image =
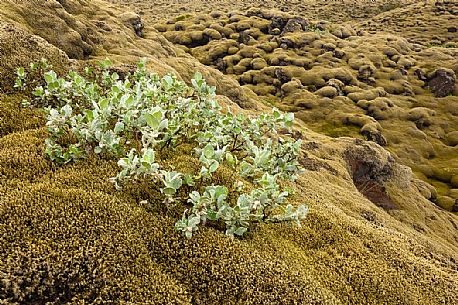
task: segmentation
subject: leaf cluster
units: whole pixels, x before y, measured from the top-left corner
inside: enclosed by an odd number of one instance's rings
[[[186,186],[189,198],[178,203],[185,206],[182,218],[176,222],[175,228],[189,238],[200,226],[210,222],[224,224],[228,236],[243,236],[253,223],[290,221],[299,223],[307,215],[307,209],[304,205],[297,207],[286,203],[289,192],[280,187],[282,179],[294,181],[302,169],[297,161],[302,141],[279,135],[278,130],[291,128],[294,120],[293,114],[280,112],[277,108],[270,113],[252,117],[230,112],[223,113],[215,97],[215,88],[208,85],[200,73],[196,73],[189,86],[172,75],[162,77],[148,72],[143,61],[139,63],[136,71],[121,80],[117,72],[109,72],[110,60],[100,62],[102,73],[91,80],[73,71],[61,79],[52,70],[44,73],[44,83],[34,88],[32,104],[48,105],[45,109],[49,136],[45,143],[47,157],[60,165],[86,158],[90,154],[117,159],[120,170],[111,180],[118,189],[136,180],[149,180],[153,188],[158,187],[163,195],[165,203],[176,202],[179,190]],[[172,151],[183,144],[191,144],[200,163],[200,170],[192,174],[166,170],[160,156],[163,151]],[[234,174],[233,185],[215,185],[215,174],[222,166],[230,169]],[[18,70],[18,74],[25,83],[25,74]]]

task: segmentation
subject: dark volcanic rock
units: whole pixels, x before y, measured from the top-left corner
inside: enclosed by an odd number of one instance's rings
[[[354,145],[349,146],[343,155],[349,167],[350,173],[353,177],[353,181],[357,189],[367,198],[375,204],[387,210],[396,209],[397,206],[388,195],[383,184],[391,178],[394,174],[395,160],[390,155],[386,156],[377,148],[368,142],[356,140]]]
[[[272,18],[271,26],[270,24],[269,28],[269,32],[270,34],[274,34],[276,33],[275,29],[279,29],[281,31],[283,30],[289,20],[290,19],[282,16],[276,16]]]
[[[126,12],[120,16],[121,20],[127,25],[133,28],[137,36],[142,37],[145,35],[143,33],[144,25],[141,19],[140,15],[137,14],[132,12]]]
[[[240,43],[244,43],[242,44],[248,45],[249,43],[253,38],[249,33],[250,32],[246,30],[241,32],[240,33],[240,37],[239,35],[238,42]]]
[[[362,130],[361,133],[368,141],[371,141],[376,143],[382,146],[386,146],[388,144],[386,139],[382,134],[382,133],[378,131],[376,132],[368,130]]]
[[[444,97],[452,94],[455,89],[456,76],[453,70],[441,68],[433,72],[429,78],[427,84],[436,97]]]
[[[305,18],[299,17],[296,17],[289,19],[283,29],[282,34],[281,32],[282,35],[287,33],[292,32],[304,31],[306,30],[308,26],[308,22]]]
[[[454,206],[452,208],[452,212],[458,212],[458,199],[456,199],[455,202]]]

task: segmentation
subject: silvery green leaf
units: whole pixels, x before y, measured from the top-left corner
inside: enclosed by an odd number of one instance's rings
[[[108,58],[105,58],[105,60],[101,61],[98,62],[98,64],[102,69],[106,69],[113,65],[112,61]]]
[[[285,123],[284,121],[285,126],[289,128],[293,126],[294,118],[294,113],[286,113],[285,116]]]
[[[34,96],[41,97],[44,95],[44,90],[42,86],[40,86],[36,88],[35,89],[32,93]]]
[[[211,144],[207,144],[204,148],[202,152],[203,152],[203,154],[206,158],[210,159],[214,156],[215,152],[214,148]]]
[[[210,209],[208,210],[207,211],[207,219],[213,221],[219,220],[218,219],[218,214],[215,210],[211,209]]]
[[[153,149],[146,149],[144,153],[143,154],[143,160],[146,162],[151,164],[152,163],[155,161],[155,153]]]
[[[243,236],[243,235],[247,230],[248,229],[244,227],[241,227],[237,228],[234,232],[234,234],[239,236]]]
[[[192,227],[196,227],[200,222],[200,217],[198,216],[192,216],[194,217],[190,217],[188,222],[188,226]]]
[[[129,164],[130,163],[128,158],[122,158],[117,162],[118,166],[119,166],[124,168],[128,166]]]
[[[25,71],[24,67],[19,67],[17,70],[16,74],[20,77],[23,78],[25,77]]]
[[[117,122],[115,125],[114,131],[116,134],[121,132],[124,131],[125,126],[123,122]]]
[[[169,123],[168,119],[165,119],[161,121],[157,129],[160,130],[167,129],[168,127],[168,121]]]
[[[236,227],[234,226],[229,226],[231,227],[227,228],[225,233],[227,234],[225,235],[233,236],[236,230]]]
[[[192,175],[188,174],[186,174],[183,179],[185,184],[189,186],[194,186],[195,184],[194,180]]]
[[[189,194],[191,202],[196,203],[198,203],[200,200],[200,195],[197,191],[193,191]]]
[[[44,74],[44,78],[47,84],[49,85],[54,82],[55,82],[57,78],[57,74],[53,71],[49,71]]]
[[[100,109],[104,110],[108,107],[109,103],[109,99],[105,98],[101,98],[103,99],[100,99],[99,103]]]
[[[210,164],[209,171],[212,173],[217,171],[215,170],[217,170],[219,166],[219,162],[214,160],[213,159],[214,163],[213,161],[211,165]]]
[[[176,189],[171,187],[164,187],[166,188],[162,188],[161,190],[163,194],[170,196],[175,194],[176,193]]]
[[[176,190],[178,190],[182,185],[182,179],[178,177],[179,178],[174,178],[172,181],[172,187]]]

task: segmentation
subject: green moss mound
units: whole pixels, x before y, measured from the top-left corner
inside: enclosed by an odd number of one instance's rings
[[[27,128],[0,137],[0,233],[0,299],[12,304],[43,303],[99,303],[110,301],[125,303],[162,304],[278,304],[398,303],[432,304],[439,299],[457,301],[458,284],[449,271],[439,266],[449,254],[448,266],[452,267],[453,254],[435,244],[439,256],[431,260],[421,237],[415,244],[413,251],[405,241],[412,233],[404,232],[405,236],[397,237],[381,229],[381,222],[390,225],[385,217],[376,213],[377,225],[366,224],[338,212],[332,212],[326,207],[331,202],[355,200],[355,195],[345,193],[344,197],[325,193],[320,177],[312,175],[299,181],[294,200],[311,202],[313,206],[311,214],[301,229],[285,225],[260,225],[245,239],[240,240],[227,238],[219,229],[203,228],[195,238],[187,240],[173,229],[177,214],[156,203],[149,207],[140,201],[146,197],[154,200],[155,193],[150,193],[146,185],[134,185],[118,193],[108,180],[118,170],[115,162],[92,158],[66,167],[56,168],[43,155],[43,142],[47,135],[43,128],[36,129],[33,124]],[[174,156],[176,168],[187,168],[191,161],[187,154]],[[417,281],[421,281],[421,290],[417,290]],[[310,193],[311,184],[316,195]]]

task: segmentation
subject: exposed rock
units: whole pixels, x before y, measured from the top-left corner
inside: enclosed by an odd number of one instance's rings
[[[420,69],[416,69],[414,72],[414,73],[417,77],[419,80],[423,81],[427,81],[428,79],[424,71]]]
[[[387,194],[383,184],[391,178],[394,172],[395,160],[388,152],[378,148],[369,142],[364,142],[360,140],[356,140],[353,145],[351,145],[344,151],[343,156],[347,162],[354,184],[361,193],[375,204],[385,209],[394,209],[398,207],[396,205]]]
[[[144,29],[144,25],[140,16],[140,15],[137,14],[133,12],[126,12],[119,16],[122,21],[128,26],[132,27],[135,32],[137,36],[142,37],[144,36],[143,29]]]
[[[253,39],[249,33],[249,31],[248,30],[240,32],[240,35],[238,39],[238,42],[246,45],[249,45],[250,41],[254,40]]]
[[[300,17],[295,17],[288,20],[281,33],[281,35],[283,35],[287,33],[294,32],[305,31],[309,25],[307,19]]]
[[[458,212],[458,199],[456,199],[454,204],[452,208],[452,212]]]
[[[277,68],[274,73],[276,78],[283,84],[288,82],[292,79],[291,78],[283,69],[279,68]]]
[[[374,130],[374,128],[370,127],[372,125],[365,125],[361,130],[361,135],[363,135],[368,141],[372,141],[382,146],[386,146],[388,144],[386,139],[379,130]]]
[[[328,86],[330,86],[334,87],[337,91],[337,95],[343,95],[343,89],[345,86],[345,85],[342,81],[338,79],[332,78],[327,83]]]
[[[269,34],[276,35],[280,34],[284,28],[290,18],[283,16],[274,16],[272,19],[271,23],[268,30]]]
[[[455,89],[456,76],[454,71],[450,69],[441,68],[436,70],[432,73],[428,79],[428,83],[427,84],[436,97],[444,97],[449,95],[453,93]]]

